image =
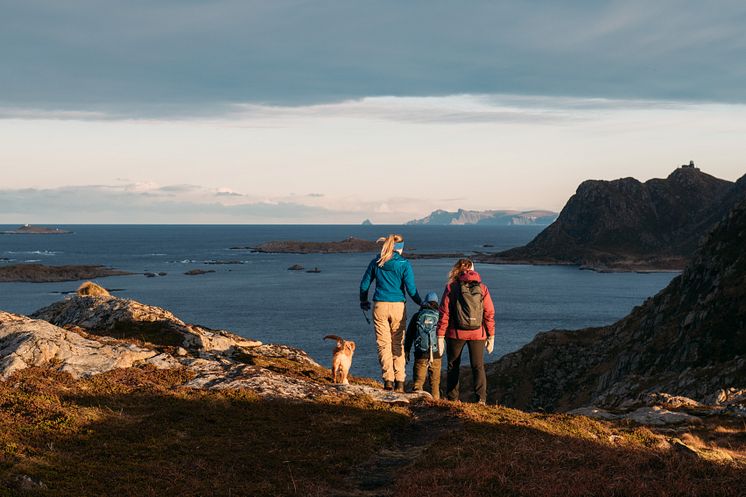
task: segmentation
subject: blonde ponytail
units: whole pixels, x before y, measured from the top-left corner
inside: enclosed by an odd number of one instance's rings
[[[377,240],[377,243],[383,243],[377,264],[380,268],[393,257],[394,249],[396,243],[400,243],[404,240],[402,236],[398,234],[391,234],[386,237],[382,237]]]

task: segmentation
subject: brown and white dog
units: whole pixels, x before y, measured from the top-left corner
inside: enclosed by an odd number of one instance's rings
[[[328,339],[336,340],[336,345],[333,351],[332,364],[331,372],[333,381],[340,384],[349,384],[347,377],[352,362],[352,358],[356,346],[354,342],[345,340],[335,335],[328,335],[323,338]]]

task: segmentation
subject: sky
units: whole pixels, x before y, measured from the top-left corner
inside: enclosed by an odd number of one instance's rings
[[[706,172],[732,181],[746,173],[746,4],[740,1],[474,1],[128,0],[0,0],[0,223],[358,223],[367,218],[378,224],[403,222],[438,209],[560,209],[582,180],[665,177],[680,164],[693,160]]]

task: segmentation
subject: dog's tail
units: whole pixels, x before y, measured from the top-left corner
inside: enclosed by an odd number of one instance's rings
[[[340,337],[335,335],[327,335],[323,338],[325,339],[329,339],[336,340],[337,342],[341,342],[345,341]]]

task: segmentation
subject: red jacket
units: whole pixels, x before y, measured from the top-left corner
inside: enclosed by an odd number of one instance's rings
[[[494,305],[487,287],[484,283],[481,283],[481,279],[478,273],[474,271],[466,271],[460,275],[457,281],[448,284],[445,289],[439,308],[440,316],[437,329],[437,334],[440,338],[444,336],[452,339],[473,340],[484,340],[489,336],[493,336],[495,331],[495,325],[494,316],[495,314]],[[484,311],[482,328],[475,330],[462,330],[456,329],[455,324],[450,319],[451,313],[455,314],[455,295],[461,282],[467,282],[470,281],[479,281],[484,298],[483,303]]]

